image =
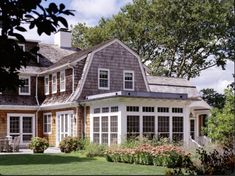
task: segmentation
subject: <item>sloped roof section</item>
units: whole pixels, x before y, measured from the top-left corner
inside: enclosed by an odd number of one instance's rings
[[[167,77],[151,76],[147,76],[147,78],[151,93],[152,92],[156,92],[175,93],[184,93],[188,94],[188,97],[191,98],[198,98],[200,97],[198,92],[195,86],[192,85],[188,80],[180,78]]]

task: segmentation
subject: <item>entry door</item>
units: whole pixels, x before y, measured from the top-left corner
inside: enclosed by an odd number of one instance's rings
[[[8,135],[12,136],[12,138],[17,137],[15,136],[20,136],[20,143],[23,144],[29,143],[29,142],[34,135],[34,116],[28,115],[9,115],[8,118]]]
[[[64,139],[64,138],[69,136],[73,136],[73,113],[59,113],[61,114],[57,115],[57,144],[58,145],[60,141]]]

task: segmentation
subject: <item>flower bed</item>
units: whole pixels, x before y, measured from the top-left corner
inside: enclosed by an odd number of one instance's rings
[[[155,146],[156,147],[146,144],[141,145],[141,146],[133,148],[110,148],[110,149],[106,151],[106,157],[107,161],[112,162],[117,162],[132,163],[146,165],[152,165],[170,167],[170,168],[175,167],[181,167],[182,164],[185,157],[188,156],[180,147],[172,146],[173,145]]]

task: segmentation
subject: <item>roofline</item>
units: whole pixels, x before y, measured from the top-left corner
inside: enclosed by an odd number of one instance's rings
[[[178,85],[164,84],[153,83],[149,83],[148,85],[152,85],[163,86],[178,87],[192,88],[196,88],[196,86],[190,86]]]
[[[61,103],[53,104],[42,105],[40,106],[40,110],[46,110],[57,109],[72,108],[77,106],[78,104],[78,102],[69,102],[65,103]]]
[[[39,106],[34,106],[20,105],[0,105],[0,110],[37,110],[41,107]]]

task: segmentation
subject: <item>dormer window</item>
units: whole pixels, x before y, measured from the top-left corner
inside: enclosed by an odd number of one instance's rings
[[[30,77],[28,76],[20,76],[19,78],[22,82],[23,80],[23,86],[19,87],[19,95],[30,95]]]
[[[44,87],[45,95],[48,95],[49,93],[49,76],[45,76],[44,81]]]
[[[65,80],[66,82],[65,77],[65,71],[61,71],[63,72],[60,72],[60,92],[64,92],[66,89],[66,85]]]
[[[134,90],[134,71],[124,71],[123,75],[124,79],[123,81],[125,82],[123,83],[124,85],[124,90]]]
[[[101,89],[109,90],[110,85],[109,87],[110,80],[109,69],[99,69],[98,72],[98,77],[99,75],[98,80],[98,88]]]
[[[58,75],[54,74],[52,76],[52,93],[57,93],[57,76]]]

